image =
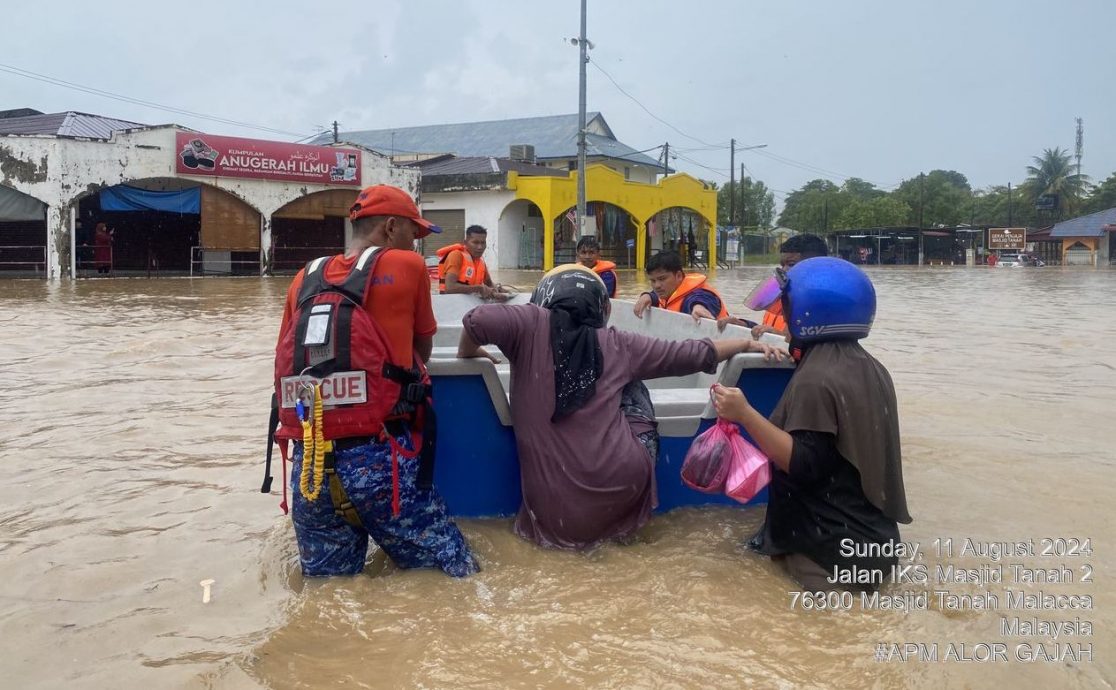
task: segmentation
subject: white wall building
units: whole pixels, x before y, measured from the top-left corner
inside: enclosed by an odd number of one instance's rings
[[[201,207],[194,225],[200,224],[198,253],[191,247],[190,266],[196,258],[220,261],[221,253],[257,251],[259,271],[270,271],[274,258],[273,220],[283,217],[288,237],[298,237],[299,232],[312,232],[313,223],[329,219],[335,229],[347,223],[347,207],[361,187],[382,182],[396,185],[418,197],[420,174],[417,170],[393,167],[384,155],[349,145],[336,149],[243,139],[239,149],[212,147],[224,151],[278,151],[279,163],[267,163],[267,154],[244,156],[244,164],[257,169],[241,174],[269,176],[259,180],[223,171],[219,160],[214,171],[203,166],[185,173],[180,160],[183,139],[234,140],[202,134],[173,125],[147,126],[78,113],[0,118],[0,270],[4,270],[4,251],[18,226],[27,238],[28,209],[35,207],[28,197],[42,205],[41,259],[30,259],[25,265],[41,265],[41,274],[49,279],[78,276],[77,235],[83,201],[119,184],[146,190],[168,191],[201,188]],[[359,162],[346,178],[331,182],[330,172],[321,182],[308,182],[305,178],[281,179],[293,165],[316,169],[332,164],[332,156],[341,151],[355,153],[347,160]],[[37,245],[22,245],[19,256],[39,256],[25,248]],[[339,232],[331,232],[329,241],[340,245]],[[122,253],[120,236],[116,237],[117,252]],[[175,249],[175,266],[183,260]],[[4,209],[14,209],[6,219]]]

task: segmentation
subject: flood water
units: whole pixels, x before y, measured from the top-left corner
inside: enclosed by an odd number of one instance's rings
[[[637,543],[580,554],[544,551],[511,535],[510,519],[461,523],[485,570],[458,581],[436,573],[387,570],[353,578],[306,582],[299,576],[293,529],[277,508],[278,496],[259,494],[274,343],[287,279],[116,279],[59,284],[0,280],[0,338],[4,397],[0,436],[5,481],[0,484],[0,684],[12,688],[596,687],[601,688],[817,687],[1111,687],[1116,677],[1116,507],[1116,270],[888,267],[870,271],[881,300],[874,332],[865,343],[894,376],[900,404],[907,494],[915,522],[901,531],[926,551],[924,562],[976,568],[989,558],[936,556],[933,540],[1016,541],[1057,537],[1091,539],[1090,555],[1006,559],[1032,567],[1070,567],[1075,583],[1014,586],[1025,591],[1092,595],[1091,610],[1007,611],[1000,583],[1000,611],[862,611],[792,610],[789,581],[771,564],[742,546],[761,520],[763,509],[685,509],[655,518]],[[1054,643],[1052,636],[1003,636],[1003,616],[1091,623],[1091,636],[1059,636],[1057,642],[1093,646],[1093,660],[1025,663],[1014,658],[1018,643]],[[874,662],[878,643],[939,643],[939,661]],[[946,659],[947,644],[1007,643],[1009,662]],[[720,272],[715,283],[734,306],[767,269]],[[936,585],[926,588],[973,594],[986,589],[972,584]],[[535,275],[504,273],[496,277],[525,286]],[[213,579],[211,604],[202,604],[200,580]],[[638,291],[629,273],[622,276],[628,296]],[[1086,564],[1094,571],[1093,582],[1080,583]]]

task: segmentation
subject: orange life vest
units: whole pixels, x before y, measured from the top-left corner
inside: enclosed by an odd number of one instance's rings
[[[781,302],[775,302],[765,313],[763,319],[763,324],[783,332],[787,332],[787,324],[783,314]]]
[[[618,282],[617,276],[615,272],[616,264],[610,261],[600,260],[591,268],[597,275],[602,275],[608,272],[613,272],[613,288],[609,297],[615,297],[615,293]]]
[[[439,280],[439,293],[445,294],[446,290],[446,266],[450,255],[456,251],[463,255],[461,272],[457,277],[458,282],[467,285],[484,285],[487,274],[487,268],[482,258],[474,260],[465,245],[460,243],[441,248],[435,253],[439,258],[438,272]]]
[[[729,315],[723,299],[716,290],[707,285],[707,276],[693,273],[686,275],[679,286],[662,307],[670,311],[681,312],[685,297],[691,292],[699,288],[704,289],[716,295],[721,305],[720,312],[714,315],[718,319]]]

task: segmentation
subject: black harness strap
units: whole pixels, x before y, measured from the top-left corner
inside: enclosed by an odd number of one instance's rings
[[[277,394],[273,392],[271,398],[271,409],[267,432],[266,460],[265,461],[265,474],[261,489],[261,493],[268,494],[270,492],[273,480],[271,473],[272,454],[273,450],[275,432],[279,424],[279,407]]]

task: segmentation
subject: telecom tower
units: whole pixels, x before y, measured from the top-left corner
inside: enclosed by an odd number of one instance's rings
[[[1077,169],[1077,175],[1081,176],[1081,163],[1083,152],[1083,122],[1082,118],[1076,118],[1076,130],[1075,153]]]

